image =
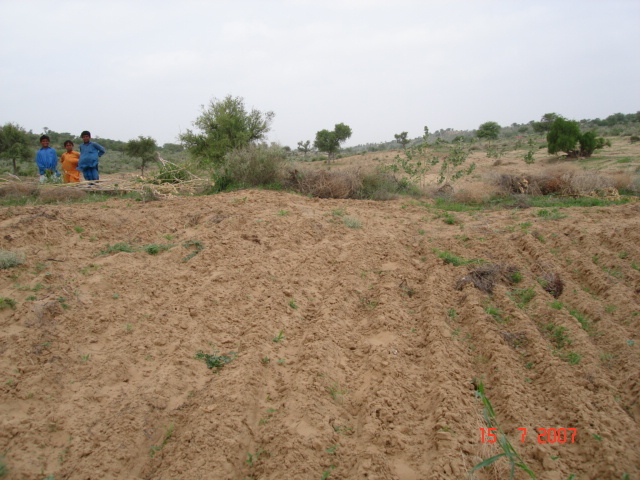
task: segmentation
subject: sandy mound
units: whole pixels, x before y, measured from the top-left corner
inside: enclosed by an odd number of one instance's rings
[[[0,248],[25,255],[25,265],[0,271],[0,296],[14,300],[0,311],[0,451],[10,479],[176,479],[389,479],[402,480],[467,478],[474,465],[502,451],[495,444],[481,443],[482,403],[475,397],[473,379],[482,379],[500,426],[525,462],[542,479],[620,479],[640,476],[640,271],[640,205],[563,210],[538,215],[538,210],[455,213],[457,223],[449,224],[427,205],[407,199],[382,203],[342,200],[322,200],[272,192],[246,191],[199,198],[174,198],[144,204],[116,198],[101,204],[1,208],[0,213]],[[508,478],[507,463],[503,460],[474,474],[479,480]],[[551,438],[546,429],[576,428],[575,442],[537,443]],[[550,290],[548,278],[562,279],[562,294]],[[477,263],[458,264],[476,258],[497,266],[494,271]],[[490,278],[492,289],[480,289],[473,280]],[[520,427],[528,430],[523,444]]]

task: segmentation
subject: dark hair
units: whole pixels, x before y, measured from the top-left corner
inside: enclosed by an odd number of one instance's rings
[[[73,141],[69,140],[66,140],[63,145],[65,147],[68,145],[66,144],[71,144],[73,147],[74,145]]]
[[[87,135],[91,137],[91,133],[90,132],[85,130],[85,132],[84,130],[81,134],[81,137],[85,135]]]
[[[50,137],[47,135],[42,135],[39,140],[40,142],[44,140],[50,140]]]

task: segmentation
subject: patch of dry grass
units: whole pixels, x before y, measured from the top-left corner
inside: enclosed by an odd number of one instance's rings
[[[22,197],[31,196],[36,196],[37,194],[38,188],[37,184],[30,182],[8,182],[0,185],[0,197],[18,198]]]
[[[42,188],[39,193],[40,200],[46,203],[65,202],[79,200],[86,197],[87,193],[81,190],[74,188],[54,187],[52,188]]]
[[[354,169],[350,170],[323,170],[305,171],[295,170],[290,173],[289,180],[290,185],[298,191],[304,194],[320,198],[334,198],[339,199],[354,198],[362,186],[362,175],[360,169]]]
[[[491,198],[499,192],[499,190],[496,186],[482,182],[483,183],[473,183],[466,185],[459,190],[455,189],[452,194],[452,199],[457,202],[468,204],[480,204],[488,202]]]
[[[580,171],[577,167],[569,166],[564,166],[546,170],[538,174],[523,174],[519,175],[511,174],[501,174],[493,177],[492,182],[505,194],[523,194],[535,196],[552,194],[574,196],[590,195],[604,191],[610,191],[615,188],[616,183],[612,177],[593,172]],[[620,176],[618,183],[623,184],[627,179]]]

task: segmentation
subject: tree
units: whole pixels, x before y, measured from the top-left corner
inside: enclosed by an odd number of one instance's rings
[[[264,113],[256,109],[246,110],[243,97],[233,97],[229,95],[221,100],[215,99],[211,100],[207,109],[202,105],[202,114],[192,123],[198,131],[187,130],[186,133],[179,135],[180,139],[194,157],[199,159],[202,164],[207,165],[219,166],[223,161],[225,154],[235,149],[246,146],[264,138],[270,129],[270,125],[275,114],[269,111]]]
[[[484,123],[480,125],[476,134],[477,137],[482,139],[493,140],[497,139],[501,128],[499,124],[493,121],[489,121]]]
[[[592,131],[588,131],[581,135],[579,140],[580,148],[580,156],[587,157],[591,157],[591,156],[595,150],[604,148],[606,146],[611,146],[610,140],[606,140],[602,137],[596,137],[596,133]]]
[[[611,145],[610,141],[606,141],[603,137],[596,137],[595,132],[591,131],[581,133],[579,122],[565,119],[559,116],[553,123],[547,136],[548,150],[549,154],[555,154],[561,151],[566,152],[568,157],[590,157],[594,151]],[[579,143],[579,149],[575,148]]]
[[[303,152],[305,157],[309,151],[311,147],[311,142],[308,140],[304,142],[302,141],[298,142],[297,147],[298,151]]]
[[[402,133],[394,135],[395,139],[397,143],[401,144],[402,148],[405,149],[407,144],[411,141],[407,139],[408,133],[409,132],[402,132]]]
[[[336,124],[333,131],[329,131],[325,129],[317,132],[315,141],[314,142],[314,147],[321,151],[328,153],[329,162],[340,148],[340,144],[347,140],[352,135],[352,131],[350,127],[342,123]]]
[[[144,170],[147,165],[152,162],[158,161],[157,146],[155,140],[150,137],[139,136],[137,140],[131,139],[126,145],[124,150],[127,155],[141,159],[141,176],[144,176]]]
[[[33,154],[28,146],[29,140],[27,133],[23,128],[15,124],[7,123],[0,130],[0,158],[5,159],[10,159],[12,162],[14,175],[18,174],[17,160],[28,160]]]
[[[183,145],[171,143],[166,143],[161,146],[163,151],[168,153],[175,154],[182,152],[184,149]]]
[[[562,117],[557,117],[553,122],[547,135],[548,151],[551,154],[556,154],[561,151],[566,152],[569,157],[577,157],[579,152],[575,148],[581,136],[580,128],[577,121],[568,120]]]
[[[532,122],[532,126],[535,133],[543,134],[550,131],[552,125],[555,120],[561,116],[555,113],[545,113],[541,118],[541,122]]]

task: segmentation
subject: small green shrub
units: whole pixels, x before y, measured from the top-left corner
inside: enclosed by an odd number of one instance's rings
[[[230,352],[229,355],[217,355],[218,351],[216,350],[211,354],[207,354],[200,350],[196,353],[195,358],[199,360],[203,360],[209,369],[213,369],[217,373],[227,364],[233,360],[237,354],[234,352]]]
[[[156,255],[161,252],[164,251],[168,250],[173,247],[173,245],[159,244],[151,244],[147,245],[144,245],[142,248],[145,252],[151,255]]]
[[[25,261],[21,255],[14,252],[4,250],[0,250],[0,269],[7,269],[22,265]]]

